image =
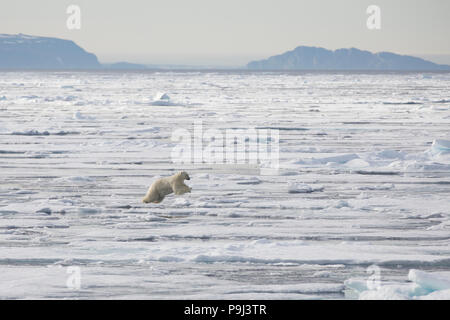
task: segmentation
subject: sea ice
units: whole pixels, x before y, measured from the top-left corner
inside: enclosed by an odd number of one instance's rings
[[[450,74],[434,72],[431,79],[422,79],[422,73],[341,73],[305,73],[218,71],[192,72],[20,72],[0,73],[1,100],[0,141],[0,298],[125,299],[234,299],[301,299],[308,298],[343,299],[348,288],[358,298],[380,297],[384,298],[435,299],[448,297],[450,206],[449,112],[448,95]],[[175,130],[182,129],[193,135],[193,121],[202,119],[204,132],[211,128],[224,135],[227,129],[279,130],[279,169],[262,162],[262,166],[200,163],[175,163],[170,155],[176,144],[171,138]],[[192,192],[181,197],[171,196],[161,204],[145,205],[141,200],[153,180],[183,170],[191,176]],[[368,289],[366,267],[373,264],[381,266],[381,290]],[[69,266],[79,267],[81,272],[81,291],[66,288]],[[149,99],[148,87],[163,93]]]

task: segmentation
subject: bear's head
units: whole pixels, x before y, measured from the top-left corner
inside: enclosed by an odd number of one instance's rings
[[[181,179],[186,180],[190,180],[190,178],[188,174],[184,171],[182,171],[178,173],[178,175]]]

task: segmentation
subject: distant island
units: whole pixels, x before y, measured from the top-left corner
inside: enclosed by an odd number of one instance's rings
[[[102,67],[95,55],[87,52],[72,41],[48,37],[31,36],[22,34],[14,35],[0,34],[0,69],[97,69]]]
[[[402,71],[423,71],[450,70],[450,66],[437,64],[417,57],[386,52],[373,53],[354,48],[333,50],[334,51],[319,47],[299,46],[293,50],[279,55],[272,56],[265,60],[253,61],[247,64],[247,68],[253,70],[369,70]]]
[[[14,35],[4,34],[0,34],[0,69],[48,70],[81,69],[91,70],[92,69],[110,69],[114,70],[121,69],[128,69],[132,70],[141,69],[147,69],[145,65],[123,62],[108,64],[101,64],[94,53],[89,53],[72,41],[58,38],[34,36],[21,34]]]

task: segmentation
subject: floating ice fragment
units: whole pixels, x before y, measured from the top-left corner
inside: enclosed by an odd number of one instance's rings
[[[36,213],[43,213],[49,215],[53,212],[52,211],[50,208],[46,207],[44,208],[42,208],[36,211]]]
[[[93,178],[85,176],[71,176],[69,177],[64,177],[56,178],[56,180],[63,182],[64,182],[81,183],[91,182],[95,181]]]
[[[31,136],[47,136],[51,134],[47,131],[40,132],[37,130],[33,129],[31,130],[30,130],[22,132],[13,132],[12,135],[16,135]]]
[[[340,200],[335,206],[335,208],[339,208],[338,209],[346,207],[351,207],[349,203],[348,202],[344,200]]]
[[[438,140],[438,139],[433,141],[430,151],[433,155],[450,153],[450,141],[446,140]]]
[[[155,95],[155,99],[153,100],[168,100],[166,101],[170,100],[170,98],[168,94],[166,93],[158,93]]]
[[[371,186],[363,186],[358,188],[358,190],[390,190],[396,187],[394,186],[396,185],[387,183],[386,184]]]
[[[365,168],[370,166],[371,165],[367,162],[363,160],[358,158],[359,159],[354,159],[347,162],[345,165],[350,168]]]
[[[101,211],[100,209],[94,208],[85,208],[82,207],[78,209],[78,212],[81,214],[85,214],[87,215],[100,213]]]
[[[289,183],[288,186],[288,193],[310,193],[319,191],[319,192],[324,190],[324,188],[323,186],[319,186],[313,187],[306,184],[300,183]]]
[[[157,93],[154,97],[153,102],[150,103],[150,105],[157,106],[175,106],[179,104],[172,102],[170,96],[166,93]]]
[[[90,116],[83,115],[80,111],[76,111],[73,116],[74,119],[79,120],[95,120],[95,118]]]
[[[401,284],[383,283],[377,288],[373,289],[368,287],[367,280],[357,279],[349,279],[345,281],[345,285],[356,293],[357,298],[362,299],[383,299],[388,300],[411,299],[428,299],[440,297],[438,299],[450,299],[450,272],[435,272],[431,273],[413,269],[409,270],[408,278],[410,283]]]
[[[356,154],[343,154],[345,155],[340,155],[336,156],[321,158],[316,158],[301,160],[295,161],[294,164],[309,164],[313,165],[334,164],[344,164],[350,161],[355,159],[359,159],[359,156]]]
[[[450,289],[450,274],[429,273],[414,269],[409,270],[408,278],[409,280],[419,285],[424,289],[430,291],[443,290]]]
[[[377,153],[376,154],[377,157],[383,159],[402,159],[405,157],[405,153],[400,151],[392,150],[384,150]]]

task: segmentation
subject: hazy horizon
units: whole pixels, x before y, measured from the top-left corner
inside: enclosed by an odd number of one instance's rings
[[[149,65],[173,64],[178,65],[237,67],[245,65],[250,61],[262,59],[291,50],[300,45],[322,47],[332,50],[352,47],[373,52],[387,51],[416,56],[441,64],[450,64],[450,42],[448,36],[450,29],[450,2],[445,0],[399,0],[394,2],[385,0],[370,1],[356,0],[303,2],[288,0],[257,0],[217,2],[202,0],[183,1],[179,0],[154,0],[150,1],[131,0],[126,3],[110,3],[104,0],[93,1],[79,0],[45,0],[30,3],[23,0],[0,4],[0,33],[13,34],[19,33],[71,39],[87,51],[95,54],[102,63],[124,61]],[[381,30],[369,30],[365,24],[369,16],[366,12],[367,7],[374,4],[381,8]],[[65,24],[69,16],[66,12],[67,7],[74,4],[81,8],[81,29],[69,30]]]

